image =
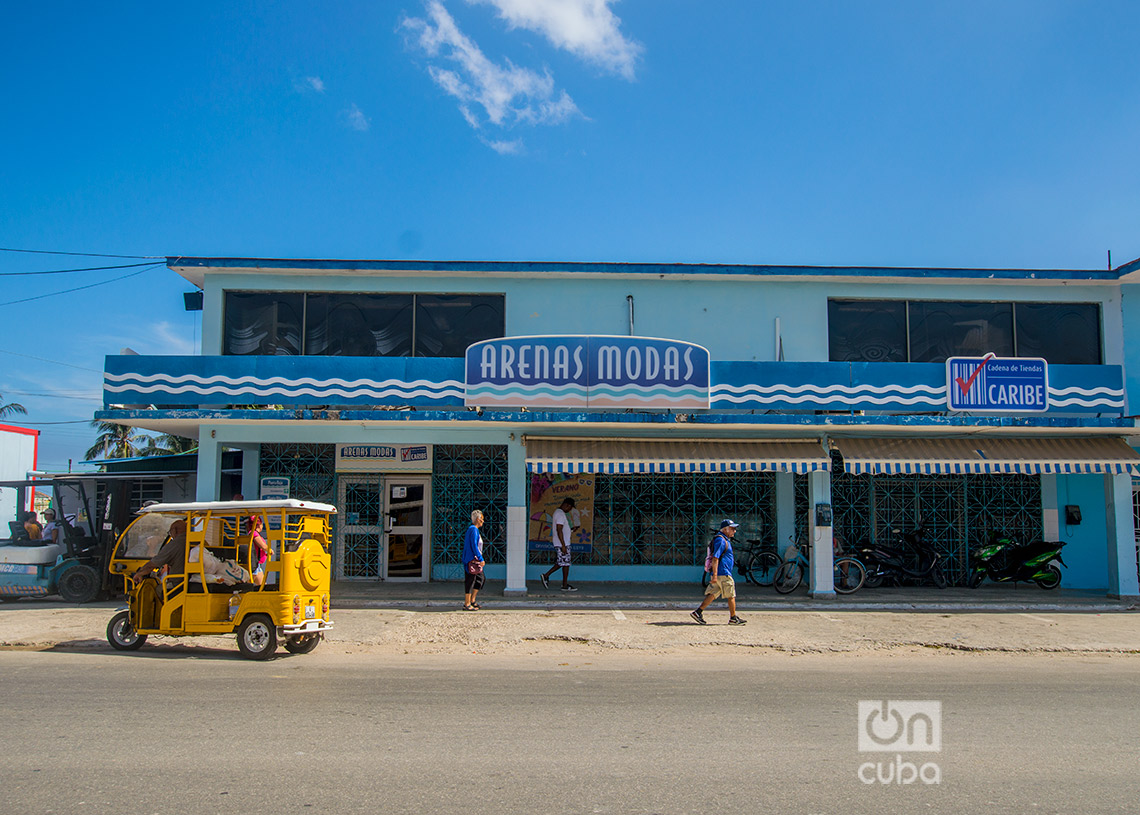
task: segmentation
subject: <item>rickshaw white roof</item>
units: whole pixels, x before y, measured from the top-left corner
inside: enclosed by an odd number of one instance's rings
[[[177,503],[158,503],[145,506],[138,513],[176,513],[196,511],[201,512],[209,511],[213,512],[292,509],[337,514],[336,507],[328,504],[294,499],[282,500],[228,501]]]

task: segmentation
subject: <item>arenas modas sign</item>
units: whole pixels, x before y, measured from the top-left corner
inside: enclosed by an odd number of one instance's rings
[[[1048,368],[1045,359],[1029,358],[1002,358],[989,354],[983,357],[952,357],[947,360],[948,409],[952,411],[969,411],[1027,413],[1048,411]]]
[[[466,406],[523,406],[527,407],[705,409],[709,407],[709,353],[703,347],[683,341],[623,336],[533,336],[493,339],[470,345],[465,354]]]

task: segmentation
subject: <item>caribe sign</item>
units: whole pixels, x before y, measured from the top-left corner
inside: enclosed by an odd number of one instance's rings
[[[465,353],[466,406],[524,406],[531,407],[705,409],[709,408],[709,354],[706,348],[684,341],[622,336],[528,336],[488,340],[470,345]]]
[[[1035,358],[1001,358],[988,353],[985,357],[951,357],[947,361],[948,410],[955,411],[1003,412],[1016,413],[1043,412],[1048,410],[1048,368],[1046,360]]]

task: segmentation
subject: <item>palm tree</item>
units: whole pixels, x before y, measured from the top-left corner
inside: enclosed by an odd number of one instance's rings
[[[3,418],[9,415],[20,414],[26,415],[27,412],[24,406],[15,402],[6,404],[2,404],[2,395],[0,395],[0,418]]]
[[[130,458],[138,455],[148,442],[153,443],[153,438],[129,426],[94,419],[90,424],[101,432],[95,443],[85,454],[85,460],[92,460],[100,457],[111,458]]]
[[[170,434],[162,434],[156,437],[151,437],[146,447],[141,450],[142,456],[151,456],[174,455],[190,452],[197,448],[197,442],[192,439]]]

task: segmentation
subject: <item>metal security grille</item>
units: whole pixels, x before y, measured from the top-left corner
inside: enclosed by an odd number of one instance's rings
[[[508,486],[508,459],[506,445],[435,445],[433,452],[432,495],[432,566],[434,579],[458,579],[462,577],[460,559],[464,535],[470,523],[470,514],[475,509],[482,509],[485,520],[481,531],[484,541],[484,556],[487,563],[500,564],[505,563]]]
[[[724,517],[731,517],[742,525],[735,538],[739,541],[758,539],[772,545],[775,535],[775,475],[770,473],[728,473],[707,475],[598,475],[595,486],[592,553],[575,561],[593,565],[637,565],[696,566],[704,562],[706,548],[717,522]],[[553,563],[553,552],[530,552],[531,563]]]
[[[926,525],[926,538],[944,557],[946,579],[953,584],[964,584],[968,572],[970,552],[979,546],[995,531],[1027,541],[1039,539],[1042,533],[1040,478],[1032,475],[909,476],[852,475],[836,471],[832,479],[832,499],[836,529],[845,543],[857,544],[863,541],[887,542],[892,538],[891,528],[912,529],[922,520]]]
[[[330,444],[284,444],[273,443],[260,445],[260,476],[290,477],[290,498],[334,504],[335,486],[335,447]]]
[[[1133,479],[1133,501],[1134,523],[1134,535],[1137,542],[1136,549],[1136,557],[1138,578],[1140,578],[1140,481]]]
[[[352,474],[351,479],[343,473],[339,482],[338,517],[344,532],[342,538],[343,554],[342,573],[345,578],[379,578],[383,502],[379,475],[363,474]]]

